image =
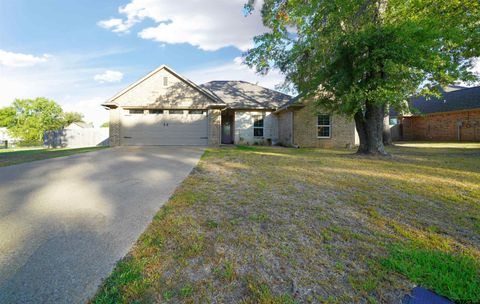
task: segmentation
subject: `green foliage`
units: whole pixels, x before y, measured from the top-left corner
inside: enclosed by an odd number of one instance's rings
[[[480,5],[478,1],[453,0],[449,1],[423,0],[412,1],[396,0],[334,0],[330,1],[316,0],[311,1],[293,0],[265,0],[262,9],[263,22],[271,31],[255,38],[255,47],[248,52],[246,62],[264,74],[272,67],[280,69],[286,76],[285,86],[291,86],[304,96],[317,95],[320,87],[323,93],[318,96],[321,105],[331,111],[352,116],[358,112],[365,111],[367,102],[383,105],[388,104],[400,109],[405,107],[404,101],[413,94],[437,94],[433,88],[437,85],[447,85],[457,80],[472,81],[476,79],[470,70],[474,57],[480,56],[480,33],[478,29],[480,16]],[[246,5],[247,11],[253,9],[253,0]]]
[[[15,121],[15,117],[16,113],[15,108],[11,106],[8,107],[0,108],[0,127],[4,127],[9,128],[14,125]]]
[[[74,122],[83,122],[84,115],[78,112],[66,112],[63,114],[64,126],[67,126]]]
[[[109,126],[109,122],[105,122],[99,127],[104,128],[108,128]]]
[[[61,107],[55,101],[40,97],[35,99],[16,99],[10,107],[7,107],[0,110],[0,123],[4,126],[8,127],[9,133],[14,137],[20,138],[24,143],[33,144],[37,144],[42,142],[43,134],[45,131],[58,129],[62,127],[64,123],[63,118],[63,112]]]
[[[382,265],[388,269],[396,271],[401,273],[417,284],[433,290],[437,293],[457,302],[462,303],[480,303],[480,263],[469,256],[455,255],[436,250],[428,249],[424,249],[408,246],[397,245],[391,247],[389,257],[382,261]]]

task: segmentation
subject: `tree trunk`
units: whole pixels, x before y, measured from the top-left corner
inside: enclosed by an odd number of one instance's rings
[[[360,141],[359,147],[357,151],[357,154],[366,154],[368,150],[367,147],[367,137],[365,123],[364,115],[363,115],[362,111],[358,111],[354,116],[354,120],[355,122],[356,128]]]
[[[385,156],[389,154],[384,150],[383,140],[384,118],[385,106],[372,103],[367,101],[365,113],[357,112],[354,117],[357,131],[360,139],[360,144],[356,154],[384,155]]]

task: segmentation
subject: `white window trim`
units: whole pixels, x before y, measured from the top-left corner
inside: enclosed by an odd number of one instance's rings
[[[253,137],[256,138],[264,138],[265,136],[265,115],[258,114],[256,115],[252,115],[253,121]],[[255,118],[257,117],[262,117],[263,122],[263,126],[261,127],[256,127],[255,124]],[[264,135],[260,136],[256,136],[255,133],[255,129],[261,129],[263,130],[262,133]]]
[[[317,126],[316,128],[317,138],[322,139],[330,139],[332,136],[332,116],[329,114],[318,114],[317,117]],[[329,119],[329,124],[327,125],[319,125],[318,122],[318,116],[320,116],[321,115],[328,115]],[[318,128],[321,127],[329,127],[329,136],[318,136]]]

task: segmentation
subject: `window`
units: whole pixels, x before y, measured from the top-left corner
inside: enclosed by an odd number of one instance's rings
[[[130,109],[129,112],[129,114],[144,114],[144,110],[142,109]]]
[[[396,118],[390,118],[389,120],[389,124],[390,126],[399,124],[398,119]]]
[[[253,116],[254,122],[253,128],[254,132],[254,136],[257,137],[263,137],[264,135],[264,116],[257,115],[259,116]]]
[[[148,111],[150,112],[148,113],[153,114],[163,114],[163,110],[161,109],[152,109]]]
[[[163,84],[164,86],[168,86],[168,77],[163,77]]]
[[[189,110],[188,113],[191,114],[203,114],[206,112],[203,110]]]
[[[331,136],[331,119],[330,115],[326,114],[322,114],[317,116],[317,134],[318,138],[330,138]]]
[[[184,111],[182,110],[169,110],[169,114],[183,114]]]

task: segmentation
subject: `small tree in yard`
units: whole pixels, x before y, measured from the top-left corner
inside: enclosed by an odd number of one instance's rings
[[[0,109],[0,126],[7,127],[10,134],[14,137],[20,138],[24,142],[30,144],[38,144],[42,142],[44,131],[56,130],[64,126],[64,121],[62,108],[54,101],[43,98],[37,98],[35,99],[16,99],[11,106]]]
[[[318,102],[324,109],[354,118],[360,141],[358,153],[386,155],[382,135],[386,111],[389,106],[399,110],[405,108],[405,100],[414,94],[429,95],[439,94],[434,87],[450,84],[457,80],[473,81],[477,78],[471,71],[474,58],[480,55],[480,2],[476,0],[309,0],[265,0],[262,9],[263,24],[271,30],[254,38],[255,47],[247,52],[246,63],[263,73],[267,73],[271,67],[277,68],[286,75],[285,85],[294,87],[301,96],[317,98]],[[253,10],[256,0],[249,0],[245,7],[247,12]]]

